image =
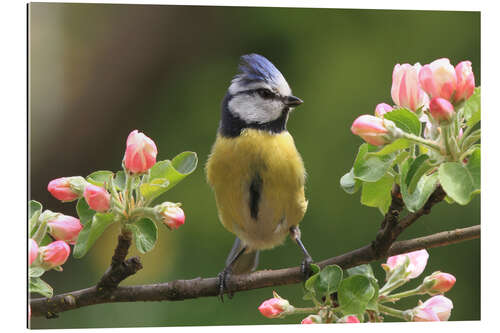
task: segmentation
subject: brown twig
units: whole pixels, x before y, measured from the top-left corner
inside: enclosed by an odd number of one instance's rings
[[[151,301],[175,301],[203,297],[217,296],[219,292],[217,277],[210,278],[197,278],[190,280],[179,280],[163,283],[155,284],[118,287],[104,296],[98,291],[96,286],[55,296],[49,299],[47,298],[31,299],[32,316],[45,316],[96,304],[120,302]],[[477,238],[480,236],[480,225],[471,227],[438,233],[432,235],[394,243],[385,255],[381,256],[374,251],[371,244],[344,254],[319,262],[319,266],[323,267],[327,265],[336,264],[345,269],[386,257],[390,255],[394,255],[431,247],[443,246]],[[231,290],[235,292],[296,283],[303,281],[303,277],[299,267],[293,267],[276,270],[264,270],[245,275],[234,275],[230,277]]]

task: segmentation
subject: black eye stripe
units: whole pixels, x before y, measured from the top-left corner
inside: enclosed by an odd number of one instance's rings
[[[240,91],[234,94],[233,96],[239,95],[242,94],[252,95],[257,94],[263,98],[266,99],[273,99],[278,97],[278,95],[266,88],[259,88],[257,89],[252,89]]]

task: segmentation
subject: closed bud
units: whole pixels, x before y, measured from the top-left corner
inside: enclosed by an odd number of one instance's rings
[[[415,251],[409,253],[388,257],[386,264],[381,265],[389,275],[398,269],[405,264],[408,259],[409,263],[404,272],[405,276],[410,279],[418,277],[424,270],[426,266],[429,255],[427,251],[425,249],[421,250]]]
[[[73,177],[64,177],[55,179],[49,182],[47,189],[55,198],[64,202],[72,201],[78,199],[82,195],[85,182],[84,178],[79,176]]]
[[[157,148],[153,140],[137,130],[133,130],[128,136],[126,144],[126,150],[124,158],[124,165],[127,170],[132,173],[143,173],[149,170],[156,162]]]
[[[442,123],[450,123],[455,112],[452,104],[448,100],[438,97],[434,97],[436,98],[432,98],[429,104],[429,107],[431,115],[437,122]]]
[[[79,234],[83,227],[80,222],[80,220],[74,217],[60,214],[55,219],[48,221],[49,234],[55,239],[64,241],[70,244],[75,244]]]
[[[461,61],[455,68],[457,80],[457,84],[456,91],[454,97],[455,102],[467,99],[473,94],[475,86],[475,80],[470,61]]]
[[[446,321],[449,319],[453,305],[452,301],[444,296],[440,295],[432,297],[423,303],[420,302],[420,304],[412,310],[413,317],[412,321]]]
[[[336,322],[338,323],[360,323],[359,319],[354,315],[349,315],[341,318]]]
[[[104,188],[88,183],[85,187],[84,193],[83,195],[89,207],[94,210],[98,212],[104,212],[110,209],[110,202],[111,196]]]
[[[361,115],[354,121],[351,127],[352,133],[359,136],[363,139],[370,144],[377,146],[383,145],[391,142],[394,138],[394,136],[391,129],[395,129],[394,123],[390,121],[386,120],[370,115]]]
[[[457,279],[452,275],[448,273],[444,273],[438,271],[428,276],[424,279],[423,284],[426,288],[427,292],[432,295],[441,294],[446,292],[450,290],[454,285]]]
[[[160,205],[156,207],[157,210],[160,214],[162,218],[162,222],[170,229],[176,229],[183,225],[185,221],[185,216],[184,212],[178,203],[165,202]]]
[[[258,308],[262,315],[268,318],[275,318],[280,317],[284,313],[288,313],[293,312],[294,308],[289,302],[285,299],[274,297],[263,302]]]
[[[421,65],[417,62],[415,65],[405,64],[401,65],[399,64],[395,65],[393,72],[392,80],[391,95],[394,102],[397,106],[407,108],[415,112],[420,108],[426,106],[428,102],[428,97],[422,89],[419,83],[419,74],[421,70]]]
[[[432,98],[439,97],[450,100],[455,92],[457,85],[457,78],[455,68],[450,63],[449,59],[445,58],[438,59],[429,64],[423,66],[419,74],[419,80],[422,87],[427,94]]]
[[[47,270],[64,264],[68,258],[70,253],[70,247],[66,242],[58,240],[51,243],[44,247],[40,248],[41,259],[42,261],[42,266]]]
[[[301,324],[319,324],[323,322],[321,316],[317,315],[309,315],[301,321]]]
[[[378,117],[383,117],[384,114],[392,111],[393,109],[393,107],[385,103],[380,103],[376,106],[374,114]]]
[[[38,245],[35,240],[31,239],[29,239],[28,243],[29,249],[28,258],[29,266],[33,265],[32,264],[36,259],[38,255],[39,250]]]

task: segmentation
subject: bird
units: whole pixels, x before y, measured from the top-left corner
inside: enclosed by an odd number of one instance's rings
[[[232,79],[221,106],[221,116],[215,142],[212,147],[206,165],[207,182],[213,189],[220,222],[225,228],[236,236],[233,246],[226,260],[224,270],[218,274],[219,297],[223,301],[224,292],[231,298],[232,294],[227,287],[227,280],[231,274],[244,274],[254,271],[258,264],[259,251],[273,248],[283,243],[289,235],[297,244],[305,257],[301,263],[301,271],[307,276],[310,272],[310,266],[313,260],[301,240],[301,233],[298,225],[304,217],[308,204],[304,189],[306,173],[302,158],[295,145],[293,137],[287,130],[287,122],[291,111],[304,102],[293,94],[290,87],[283,75],[268,59],[261,55],[253,53],[241,56],[237,74]]]

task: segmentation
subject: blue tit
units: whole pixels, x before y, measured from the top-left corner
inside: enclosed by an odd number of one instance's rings
[[[222,103],[221,118],[216,139],[206,165],[207,180],[214,191],[220,221],[226,229],[237,236],[226,262],[225,268],[219,275],[219,284],[221,300],[226,288],[226,280],[229,274],[241,274],[253,271],[257,267],[259,250],[270,249],[283,243],[288,235],[299,245],[305,257],[301,267],[306,274],[312,259],[302,243],[298,226],[306,211],[308,203],[305,197],[304,190],[306,175],[303,161],[295,146],[293,138],[286,128],[288,117],[293,108],[303,103],[301,99],[292,95],[292,91],[281,72],[266,58],[257,54],[242,55],[238,74],[233,78]]]

